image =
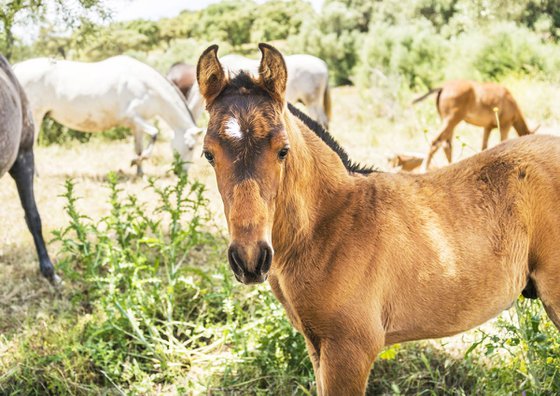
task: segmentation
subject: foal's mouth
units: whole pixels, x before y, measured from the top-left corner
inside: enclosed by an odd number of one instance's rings
[[[238,275],[238,274],[234,272],[234,277],[235,275],[236,280],[243,284],[248,285],[264,283],[268,278],[268,273],[259,275],[252,276],[247,276],[243,274]]]
[[[252,284],[262,283],[267,280],[273,256],[273,251],[269,244],[262,241],[258,243],[258,255],[250,260],[248,266],[247,258],[247,254],[240,245],[233,243],[230,246],[228,250],[228,261],[236,279],[240,282],[247,285]]]

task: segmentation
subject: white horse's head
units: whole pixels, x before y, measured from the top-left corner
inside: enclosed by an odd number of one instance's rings
[[[183,134],[177,132],[172,142],[173,149],[178,153],[180,157],[183,162],[183,169],[187,172],[192,162],[196,146],[198,145],[204,129],[195,126],[187,129]]]

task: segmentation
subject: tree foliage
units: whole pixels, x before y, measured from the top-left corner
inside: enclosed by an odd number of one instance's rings
[[[89,8],[101,9],[100,0],[80,0],[80,10],[61,12],[74,28],[70,37],[64,24],[44,23],[45,0],[11,0],[1,10],[0,21],[7,30],[0,37],[0,44],[11,56],[14,38],[9,35],[20,14],[22,22],[37,21],[41,26],[40,36],[31,47],[19,46],[16,58],[41,55],[96,60],[123,53],[131,54],[147,61],[163,71],[172,63],[179,60],[196,61],[196,56],[191,53],[212,43],[220,43],[222,55],[229,51],[256,55],[254,43],[271,40],[286,53],[306,52],[324,59],[329,64],[331,80],[337,84],[371,81],[371,73],[401,76],[409,86],[426,86],[455,73],[449,71],[454,68],[471,77],[498,79],[509,73],[551,72],[556,56],[544,56],[542,50],[560,37],[560,0],[417,0],[406,2],[399,0],[325,0],[321,10],[316,12],[306,0],[271,0],[260,4],[254,1],[226,0],[196,11],[184,11],[177,16],[156,21],[138,20],[97,25],[82,17]],[[507,22],[511,24],[503,34],[497,30]],[[63,0],[52,0],[53,5],[61,7]],[[487,32],[486,36],[477,33]]]
[[[100,0],[76,0],[71,7],[62,0],[51,0],[50,2],[43,0],[0,0],[0,51],[9,59],[12,57],[16,40],[13,32],[14,28],[17,24],[24,26],[30,26],[43,20],[49,9],[53,10],[53,14],[57,16],[67,28],[72,28],[91,19],[94,15],[105,19],[108,15]]]

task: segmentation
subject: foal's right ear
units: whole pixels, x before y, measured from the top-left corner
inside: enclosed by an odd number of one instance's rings
[[[218,45],[212,45],[204,51],[199,59],[197,66],[197,79],[200,91],[207,103],[207,105],[211,105],[212,103],[225,87],[227,83],[227,78],[222,66],[217,56]]]
[[[270,45],[265,43],[261,43],[258,45],[262,55],[262,56],[259,68],[259,84],[276,100],[280,103],[284,104],[287,84],[287,68],[283,56],[277,49]]]

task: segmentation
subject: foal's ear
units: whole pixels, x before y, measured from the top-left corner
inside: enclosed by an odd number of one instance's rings
[[[276,48],[264,43],[260,43],[259,48],[262,54],[262,57],[259,68],[259,78],[258,82],[273,98],[279,102],[284,103],[287,81],[287,68],[283,56]]]
[[[200,91],[202,95],[205,99],[208,105],[211,105],[212,103],[225,87],[227,83],[227,78],[217,56],[218,45],[212,45],[203,52],[199,59],[197,66],[197,79]]]

